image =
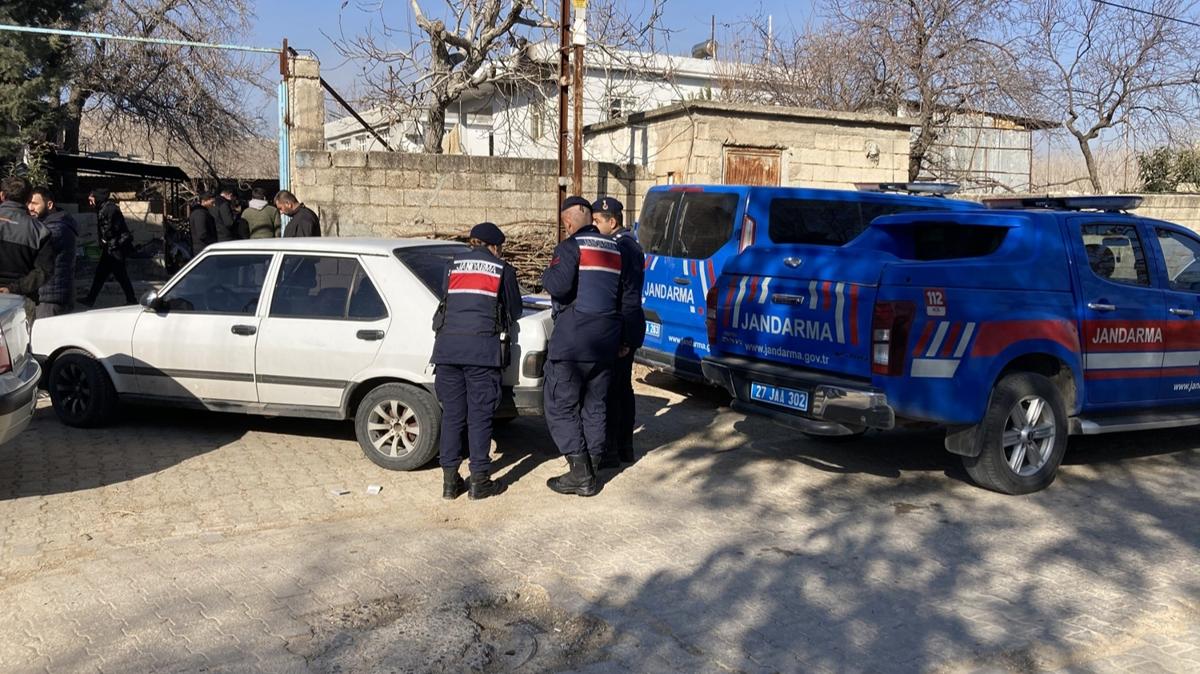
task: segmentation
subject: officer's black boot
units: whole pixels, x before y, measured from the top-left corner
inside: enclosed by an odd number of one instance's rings
[[[471,500],[479,500],[498,495],[504,491],[504,486],[497,482],[490,479],[490,475],[485,472],[481,473],[471,473],[468,485],[468,498]]]
[[[466,491],[466,484],[459,474],[457,468],[453,468],[443,467],[443,498],[449,500],[454,500]]]
[[[553,491],[563,494],[573,494],[583,496],[592,496],[598,493],[598,484],[591,464],[589,455],[585,452],[565,456],[569,467],[569,472],[563,475],[548,479],[547,484]]]

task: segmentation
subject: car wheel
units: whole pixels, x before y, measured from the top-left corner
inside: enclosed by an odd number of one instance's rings
[[[1027,494],[1043,489],[1052,483],[1065,453],[1067,442],[1067,416],[1061,393],[1048,378],[1033,373],[1018,373],[1003,377],[993,391],[984,418],[978,426],[977,441],[981,448],[977,457],[963,457],[964,467],[974,481],[983,487],[1007,494]]]
[[[441,415],[440,408],[433,396],[422,389],[406,384],[390,383],[378,386],[368,393],[359,404],[355,419],[356,436],[366,456],[377,465],[390,470],[413,470],[424,466],[437,454]]]
[[[53,363],[50,369],[48,388],[54,410],[61,421],[68,426],[84,428],[96,427],[111,422],[116,409],[117,395],[111,380],[101,363],[85,352],[72,351],[60,355]]]

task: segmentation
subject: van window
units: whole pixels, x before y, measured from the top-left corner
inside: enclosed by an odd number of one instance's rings
[[[681,197],[681,193],[652,192],[648,194],[641,212],[637,234],[638,240],[646,254],[669,255],[671,251],[670,228]]]
[[[947,260],[982,257],[989,255],[998,250],[1009,232],[1009,228],[973,225],[936,223],[920,223],[909,229],[913,247],[909,259],[924,261]]]
[[[838,246],[844,245],[860,235],[874,218],[886,215],[933,210],[939,210],[935,207],[914,206],[910,204],[818,199],[776,198],[771,201],[769,215],[769,236],[775,244],[804,244]]]
[[[1086,224],[1081,227],[1082,237],[1090,268],[1097,277],[1122,284],[1147,287],[1151,285],[1144,249],[1135,226],[1114,224]]]
[[[692,259],[705,259],[710,257],[731,240],[734,230],[739,197],[738,193],[690,192],[683,195],[677,227],[679,234],[674,256]]]

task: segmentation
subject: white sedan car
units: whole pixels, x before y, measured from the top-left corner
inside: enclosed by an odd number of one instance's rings
[[[411,470],[428,463],[437,453],[441,411],[433,392],[432,321],[447,264],[465,245],[442,241],[305,238],[229,242],[210,246],[155,293],[143,297],[141,305],[91,311],[35,321],[31,349],[48,373],[46,384],[57,416],[70,426],[89,427],[110,422],[119,400],[263,415],[354,420],[358,440],[368,458],[386,469]],[[513,331],[510,363],[504,375],[504,397],[497,418],[542,412],[542,368],[552,323],[549,312],[528,310]]]

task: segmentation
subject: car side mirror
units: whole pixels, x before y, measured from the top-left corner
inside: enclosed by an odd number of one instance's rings
[[[150,311],[161,311],[164,307],[166,305],[156,290],[149,290],[140,300],[141,306]]]

